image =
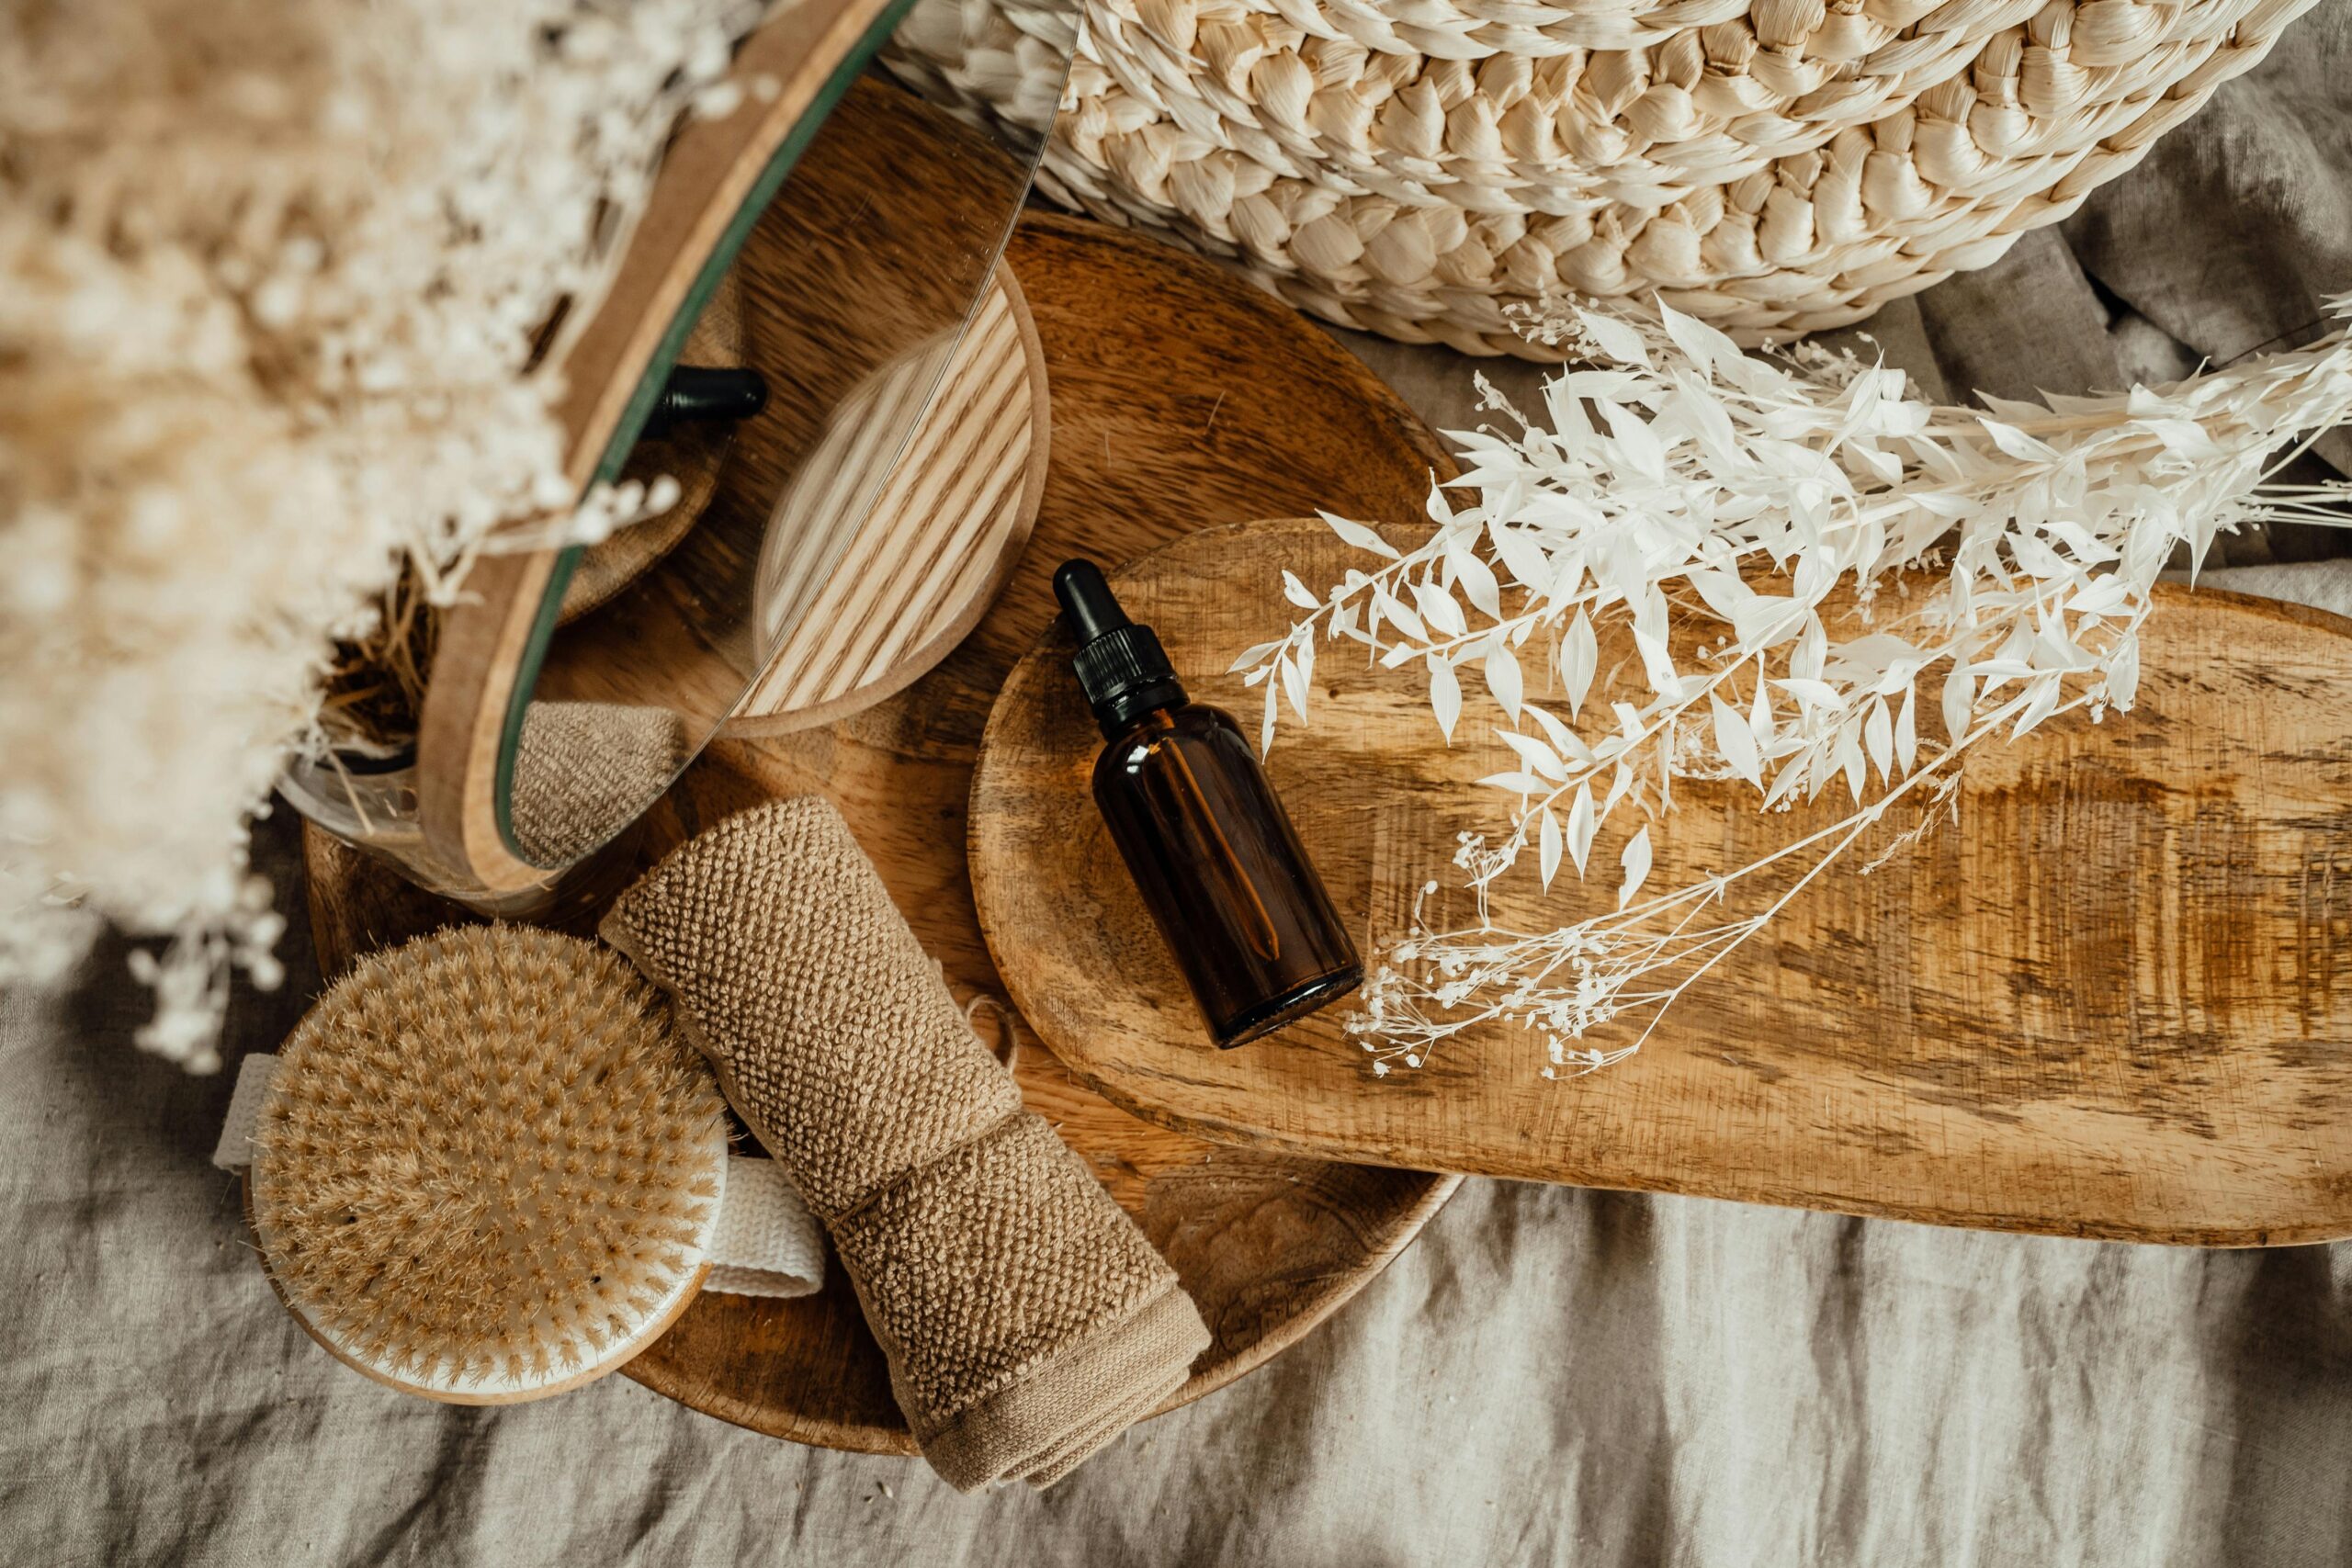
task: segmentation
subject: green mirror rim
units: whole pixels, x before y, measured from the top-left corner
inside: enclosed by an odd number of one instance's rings
[[[779,143],[701,268],[672,319],[626,405],[591,479],[589,489],[617,479],[694,326],[760,220],[827,119],[919,0],[891,0],[820,88],[812,103]],[[574,544],[558,552],[522,654],[503,722],[493,780],[494,821],[502,843],[519,860],[537,865],[515,840],[512,819],[512,784],[523,724],[557,627],[561,604],[584,547]],[[565,866],[541,867],[558,873]]]

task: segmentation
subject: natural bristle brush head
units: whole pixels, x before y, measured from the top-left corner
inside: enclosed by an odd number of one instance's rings
[[[458,1403],[500,1403],[550,1394],[616,1368],[668,1326],[702,1282],[721,1200],[728,1146],[721,1101],[708,1067],[672,1026],[667,1003],[623,958],[587,942],[525,927],[453,929],[369,957],[319,1000],[284,1047],[260,1111],[248,1190],[254,1227],[273,1281],[300,1321],[346,1363],[398,1388]]]

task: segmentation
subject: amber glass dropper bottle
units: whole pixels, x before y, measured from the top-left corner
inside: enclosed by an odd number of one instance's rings
[[[1362,961],[1245,736],[1229,714],[1189,700],[1153,630],[1130,622],[1092,562],[1072,559],[1057,569],[1053,585],[1078,642],[1072,666],[1107,744],[1092,769],[1093,795],[1145,903],[1179,963],[1215,1043],[1227,1048],[1253,1040],[1351,991],[1363,981]]]

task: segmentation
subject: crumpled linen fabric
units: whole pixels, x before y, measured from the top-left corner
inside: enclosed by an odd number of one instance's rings
[[[188,1077],[129,1045],[146,1004],[106,948],[65,997],[0,997],[0,1562],[57,1568],[284,1563],[999,1565],[1453,1565],[2108,1564],[2283,1568],[2352,1562],[2352,1246],[2211,1253],[1953,1231],[1691,1200],[1472,1180],[1379,1280],[1298,1346],[1227,1390],[1137,1427],[1052,1492],[959,1496],[914,1461],[818,1452],[727,1427],[616,1377],[543,1404],[465,1411],[400,1398],[334,1365],[277,1308],[250,1256],[232,1184],[206,1163],[231,1079]],[[2199,355],[2234,358],[2342,287],[2352,150],[2352,0],[2324,0],[2270,57],[2057,231],[1987,273],[1945,284],[1868,325],[1939,394],[2081,389]],[[1384,344],[1364,352],[1440,424],[1467,423],[1469,363]],[[292,952],[287,991],[235,1002],[230,1055],[280,1041],[317,987]],[[2072,276],[2069,311],[2015,319],[2017,266]],[[291,832],[268,823],[264,862],[296,900]]]
[[[806,1563],[828,1568],[1157,1564],[1357,1568],[1474,1564],[2167,1564],[2278,1568],[2352,1561],[2352,1246],[2216,1253],[1961,1232],[1707,1201],[1473,1180],[1365,1292],[1303,1342],[1226,1391],[1138,1427],[1052,1491],[959,1495],[916,1461],[824,1453],[731,1428],[616,1377],[533,1405],[463,1410],[404,1398],[343,1370],[301,1336],[259,1278],[230,1179],[205,1164],[228,1080],[190,1078],[131,1053],[127,1035],[142,1015],[105,953],[75,998],[0,1002],[0,1198],[11,1217],[0,1355],[0,1561],[54,1568],[279,1564]],[[239,999],[240,1030],[271,1039],[292,1021],[279,998]]]

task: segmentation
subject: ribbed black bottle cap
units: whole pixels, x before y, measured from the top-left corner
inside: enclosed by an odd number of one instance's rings
[[[1093,562],[1073,558],[1057,569],[1053,581],[1055,593],[1070,622],[1078,645],[1071,662],[1082,691],[1106,734],[1142,709],[1182,701],[1184,693],[1153,629],[1131,622]]]

